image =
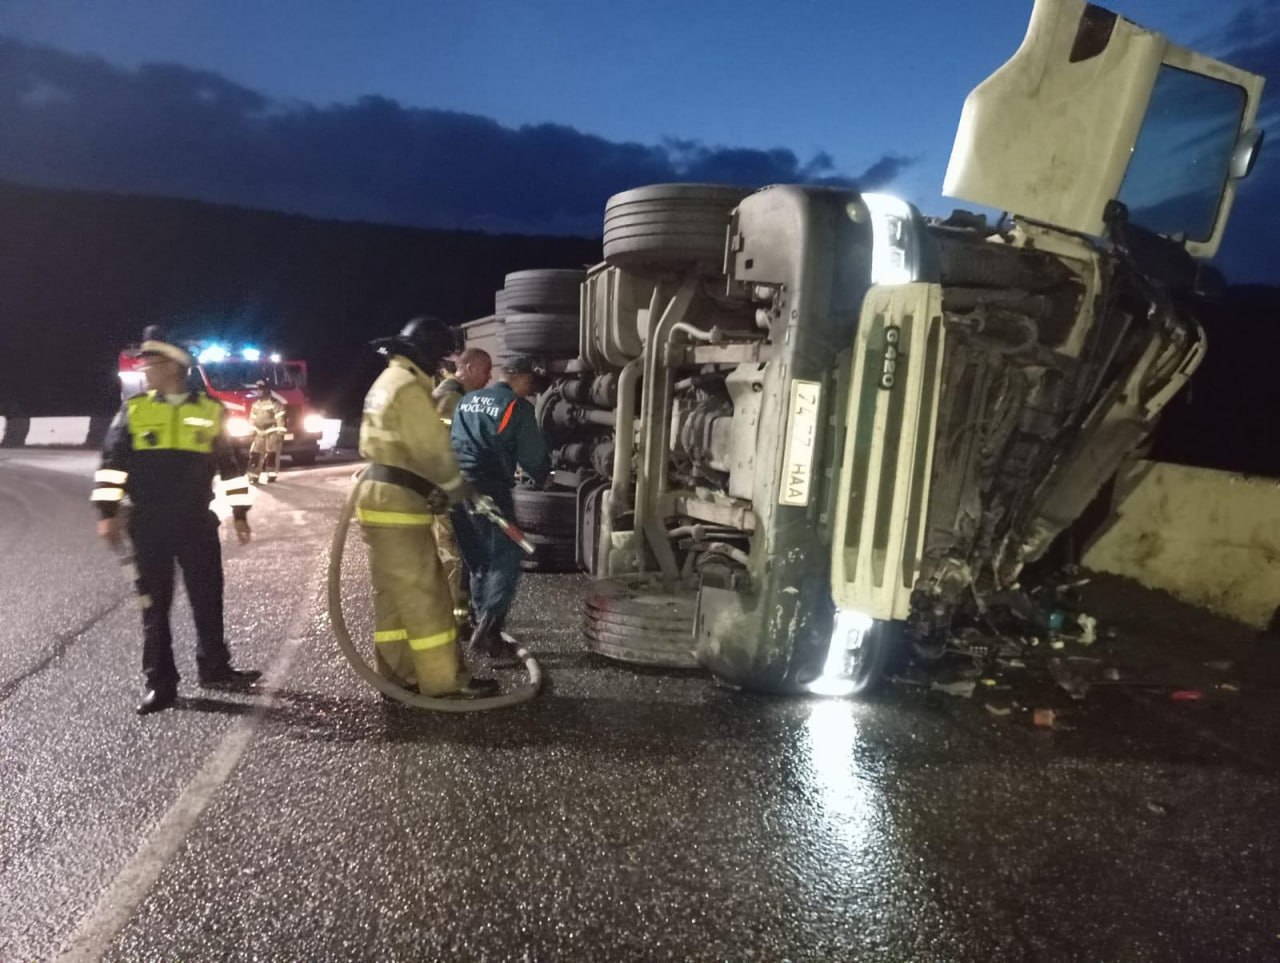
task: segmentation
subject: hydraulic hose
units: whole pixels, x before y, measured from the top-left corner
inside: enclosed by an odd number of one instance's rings
[[[358,675],[384,695],[409,706],[441,712],[471,712],[497,709],[516,705],[532,699],[538,692],[542,679],[540,667],[533,657],[519,642],[504,634],[507,639],[517,646],[517,653],[530,677],[528,682],[508,692],[495,696],[471,699],[430,697],[413,692],[380,675],[366,662],[350,636],[342,609],[341,566],[347,536],[366,469],[362,469],[357,475],[341,511],[331,545],[328,572],[328,611],[332,628],[342,653]]]

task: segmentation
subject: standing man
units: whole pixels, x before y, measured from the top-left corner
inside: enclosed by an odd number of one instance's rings
[[[260,379],[256,385],[258,397],[250,408],[249,420],[254,431],[254,438],[251,445],[248,477],[250,484],[256,484],[260,474],[265,474],[268,483],[277,481],[281,452],[286,431],[285,419],[286,407],[272,394],[266,381]]]
[[[452,346],[451,330],[433,318],[414,318],[396,336],[375,340],[372,346],[389,361],[366,395],[360,433],[360,454],[371,462],[357,499],[356,512],[369,553],[375,612],[375,665],[382,676],[426,695],[484,696],[498,691],[496,681],[471,679],[460,660],[452,598],[440,563],[432,527],[435,517],[464,502],[474,492],[460,472],[445,425],[436,414],[432,394],[436,386],[432,376]]]
[[[215,473],[222,477],[226,501],[232,506],[234,530],[241,545],[250,542],[251,533],[247,518],[251,494],[224,429],[224,410],[220,402],[187,387],[187,372],[193,360],[184,349],[168,340],[160,327],[147,327],[140,350],[148,391],[127,399],[108,430],[91,500],[101,511],[97,532],[114,547],[120,544],[123,522],[119,510],[126,494],[133,505],[126,525],[135,550],[136,584],[143,615],[143,669],[147,686],[137,711],[141,716],[171,707],[175,703],[179,676],[174,662],[169,616],[174,590],[174,562],[181,568],[197,631],[196,656],[201,687],[242,687],[259,679],[261,672],[233,670],[224,636],[223,579],[217,517],[210,509]]]
[[[432,396],[439,414],[444,423],[451,426],[453,415],[460,400],[465,393],[483,388],[488,385],[492,370],[492,361],[488,353],[478,348],[464,350],[458,357],[454,374],[443,378],[433,391]],[[467,584],[469,577],[454,535],[450,517],[446,512],[436,516],[433,529],[439,555],[453,599],[455,617],[461,626],[470,621],[470,595]]]
[[[551,461],[529,397],[535,392],[538,373],[533,358],[517,356],[505,365],[505,380],[494,386],[465,394],[456,407],[451,427],[452,444],[464,476],[479,493],[492,498],[505,518],[514,519],[514,503],[511,490],[517,465],[540,486],[549,477]],[[519,582],[522,551],[488,520],[457,508],[452,511],[454,530],[471,578],[471,597],[478,621],[472,641],[473,649],[497,665],[516,664],[516,649],[500,635]]]

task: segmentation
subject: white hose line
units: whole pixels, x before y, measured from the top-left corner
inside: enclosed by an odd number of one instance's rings
[[[539,690],[542,679],[540,667],[531,654],[517,643],[517,653],[530,676],[527,683],[501,695],[479,698],[442,698],[425,696],[406,689],[383,677],[368,665],[350,636],[342,609],[341,566],[347,536],[360,486],[364,483],[364,468],[357,476],[340,514],[331,545],[328,573],[328,610],[332,629],[344,656],[358,675],[385,696],[410,706],[436,711],[459,713],[492,710],[516,705],[532,699]]]

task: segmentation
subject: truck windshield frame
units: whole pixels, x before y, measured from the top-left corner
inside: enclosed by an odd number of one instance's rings
[[[1224,80],[1165,64],[1161,65],[1146,114],[1117,198],[1128,208],[1131,221],[1157,234],[1203,243],[1213,237],[1230,175],[1230,169],[1249,95],[1244,88]]]
[[[252,362],[238,359],[199,365],[209,386],[217,391],[253,390],[258,380],[264,380],[271,389],[290,389],[303,387],[298,371],[286,363],[265,361]]]

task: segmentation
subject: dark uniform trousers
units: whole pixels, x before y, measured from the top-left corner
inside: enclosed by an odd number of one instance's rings
[[[144,629],[143,667],[148,686],[158,689],[171,689],[180,681],[173,655],[170,615],[174,592],[175,561],[181,569],[197,632],[196,662],[201,675],[214,672],[228,665],[230,658],[224,635],[223,608],[223,576],[217,516],[206,510],[200,516],[175,518],[171,514],[149,515],[136,510],[129,519],[129,533],[134,545]]]

